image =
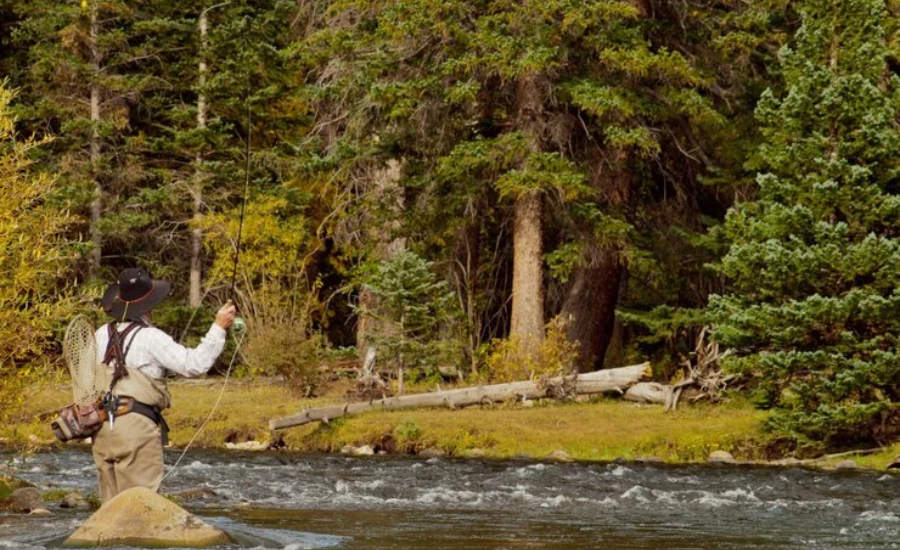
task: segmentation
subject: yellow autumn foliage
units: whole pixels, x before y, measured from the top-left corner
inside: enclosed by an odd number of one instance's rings
[[[516,337],[492,342],[485,363],[492,381],[497,382],[512,382],[547,377],[566,376],[576,372],[575,363],[578,357],[578,343],[569,340],[566,333],[566,321],[557,316],[546,325],[546,335],[535,353],[527,353]]]
[[[72,262],[66,253],[67,242],[63,230],[72,220],[71,214],[52,199],[54,180],[50,175],[32,172],[29,155],[32,150],[45,144],[46,140],[17,136],[10,104],[15,94],[0,81],[0,400],[11,387],[22,385],[21,377],[58,359],[58,354],[51,353],[58,345],[53,331],[62,325],[71,307],[65,285],[61,283]]]

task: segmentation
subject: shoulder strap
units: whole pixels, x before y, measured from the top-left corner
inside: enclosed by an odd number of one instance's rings
[[[124,349],[123,355],[123,359],[127,357],[128,352],[133,344],[135,339],[138,332],[146,327],[142,324],[135,323],[126,328],[126,330],[120,335],[123,342],[129,334],[133,332],[131,339],[128,343]]]
[[[134,336],[139,330],[143,328],[143,324],[138,322],[133,322],[127,327],[119,333],[116,321],[108,324],[108,342],[103,361],[105,364],[113,366],[114,370],[109,389],[111,391],[119,380],[127,375],[126,364],[126,356],[134,340]],[[123,342],[130,333],[134,333],[127,347],[123,350],[122,346]]]

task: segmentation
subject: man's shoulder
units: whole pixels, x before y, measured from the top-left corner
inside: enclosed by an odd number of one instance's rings
[[[145,337],[156,338],[160,338],[168,340],[173,339],[170,335],[164,331],[152,325],[145,325],[136,329],[137,333]]]

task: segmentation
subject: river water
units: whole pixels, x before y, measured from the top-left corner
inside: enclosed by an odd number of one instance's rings
[[[823,472],[814,470],[727,466],[670,466],[649,464],[500,462],[382,457],[361,458],[275,453],[236,453],[190,452],[164,483],[164,493],[176,493],[202,487],[216,494],[187,502],[186,508],[231,533],[239,541],[225,548],[302,548],[470,550],[531,549],[718,549],[900,549],[900,475],[860,471]],[[53,548],[89,515],[53,507],[51,516],[24,516],[0,512],[0,548],[39,550]],[[90,453],[76,450],[12,460],[19,476],[44,488],[62,488],[93,492],[96,484]]]

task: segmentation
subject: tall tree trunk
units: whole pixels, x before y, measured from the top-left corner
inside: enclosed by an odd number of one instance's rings
[[[382,211],[386,213],[368,216],[364,221],[367,238],[376,242],[374,253],[376,259],[383,260],[395,257],[406,249],[406,239],[394,237],[400,227],[400,219],[404,204],[404,198],[399,183],[402,173],[402,162],[391,158],[384,168],[375,171],[372,178],[372,189],[368,198],[372,205],[371,212]],[[396,324],[379,321],[369,316],[360,316],[357,326],[357,349],[362,355],[368,347],[369,334],[389,335],[396,333]],[[377,297],[364,286],[360,291],[359,304],[361,308],[377,312],[379,307]]]
[[[102,236],[100,228],[100,221],[102,210],[102,199],[103,191],[100,180],[101,145],[99,127],[101,116],[100,98],[101,90],[99,82],[100,72],[100,58],[98,41],[99,37],[98,1],[91,1],[89,29],[92,75],[92,79],[90,87],[90,118],[92,126],[92,132],[90,142],[90,170],[91,176],[94,181],[94,191],[90,206],[90,236],[93,246],[89,259],[89,278],[93,279],[97,276],[101,261],[102,253]]]
[[[459,298],[461,309],[466,317],[469,344],[466,352],[472,375],[477,374],[478,360],[476,351],[482,343],[482,321],[476,302],[479,290],[478,285],[478,274],[480,266],[481,225],[476,206],[470,202],[467,208],[467,217],[465,224],[458,229],[456,238],[455,263],[452,272],[454,287]]]
[[[189,279],[189,307],[199,307],[202,301],[202,266],[201,259],[203,234],[199,223],[202,217],[203,191],[204,174],[202,165],[203,161],[202,152],[198,151],[195,160],[194,184],[191,193],[193,201],[192,210],[192,216],[193,228],[191,232],[190,270]],[[200,39],[200,45],[198,75],[197,126],[201,131],[207,127],[207,105],[205,91],[207,66],[205,58],[208,42],[208,14],[209,8],[201,11],[198,22]]]
[[[588,245],[592,250],[589,265],[577,267],[572,274],[569,289],[564,302],[561,315],[567,322],[567,335],[570,340],[579,342],[579,356],[577,365],[580,373],[602,368],[605,355],[613,334],[615,319],[615,309],[618,303],[619,287],[625,272],[616,252],[593,245]]]
[[[605,355],[611,341],[615,323],[615,310],[618,303],[621,285],[627,271],[621,260],[619,251],[615,247],[601,246],[590,239],[586,244],[581,265],[575,268],[570,279],[570,284],[561,312],[563,319],[567,320],[567,337],[579,343],[578,369],[581,373],[602,368]],[[628,155],[623,152],[612,152],[605,162],[598,158],[598,165],[603,166],[593,179],[593,184],[601,193],[610,207],[617,208],[625,207],[630,202],[632,177],[627,165]]]
[[[521,345],[526,353],[534,353],[544,338],[544,293],[542,275],[542,219],[543,197],[540,191],[531,191],[523,194],[516,200],[515,211],[512,305],[511,335],[518,338]]]
[[[544,291],[542,274],[543,196],[541,190],[528,190],[520,193],[516,199],[513,244],[513,287],[512,291],[511,336],[519,340],[523,352],[533,356],[544,337]],[[542,138],[544,119],[544,94],[543,83],[538,75],[533,74],[520,77],[517,88],[517,108],[516,119],[518,129],[529,137],[531,152],[540,152],[542,148]]]

